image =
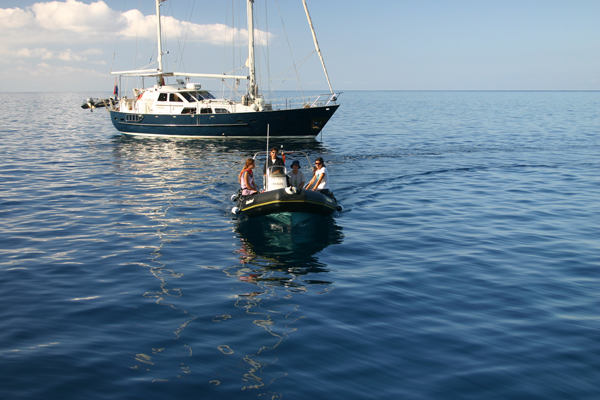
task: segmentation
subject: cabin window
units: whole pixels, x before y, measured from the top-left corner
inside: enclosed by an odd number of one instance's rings
[[[190,94],[194,97],[199,100],[204,100],[215,99],[215,97],[207,91],[200,91],[198,92],[190,92]]]
[[[221,108],[216,108],[215,107],[214,112],[218,114],[223,114],[230,113],[227,109]]]
[[[201,108],[201,112],[199,113],[204,114],[210,114],[212,113],[212,109],[210,108]]]
[[[172,102],[183,102],[183,99],[180,97],[175,93],[171,93],[169,97],[169,100]]]
[[[197,100],[188,92],[181,92],[180,95],[181,96],[185,98],[188,102],[196,102]]]
[[[167,93],[160,93],[158,99],[158,101],[167,101]]]
[[[196,108],[189,108],[185,107],[187,108],[183,108],[182,113],[183,114],[195,114],[196,112]]]

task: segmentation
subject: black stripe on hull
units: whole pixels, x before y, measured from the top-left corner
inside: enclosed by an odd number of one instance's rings
[[[297,193],[288,194],[284,188],[278,190],[261,193],[256,194],[243,200],[240,207],[242,213],[250,217],[254,217],[278,213],[294,212],[321,215],[330,215],[336,210],[337,204],[336,200],[330,197],[317,192],[302,189],[298,189]]]
[[[266,137],[268,124],[270,137],[289,138],[316,137],[336,111],[339,105],[332,105],[323,107],[314,107],[298,109],[268,111],[245,113],[213,114],[189,114],[175,115],[126,113],[114,111],[110,111],[111,120],[118,131],[126,134],[139,135],[181,137],[215,138],[220,137],[239,138]]]

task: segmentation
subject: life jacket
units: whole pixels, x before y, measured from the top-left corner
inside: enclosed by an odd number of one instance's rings
[[[254,182],[253,177],[253,171],[250,169],[243,169],[240,174],[239,177],[240,184],[242,189],[251,189],[247,187],[246,188],[246,184],[245,180],[242,180],[242,177],[244,172],[248,172],[250,176],[250,182],[252,183]]]

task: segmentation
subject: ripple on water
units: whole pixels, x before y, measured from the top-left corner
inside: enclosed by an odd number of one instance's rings
[[[346,210],[332,219],[290,230],[271,223],[251,223],[229,215],[241,161],[264,147],[265,141],[213,141],[134,139],[116,135],[105,113],[80,113],[81,94],[37,94],[18,94],[19,101],[0,93],[3,121],[0,215],[2,294],[6,307],[0,308],[0,364],[8,373],[0,386],[1,398],[132,398],[136,397],[225,398],[322,398],[501,399],[505,398],[592,399],[598,397],[598,285],[600,189],[598,185],[597,93],[437,92],[353,92],[323,133],[323,142],[274,143],[298,147],[325,158],[333,189]],[[16,105],[33,98],[41,104],[65,104],[64,117],[44,109],[30,116]],[[398,108],[383,107],[391,100]]]

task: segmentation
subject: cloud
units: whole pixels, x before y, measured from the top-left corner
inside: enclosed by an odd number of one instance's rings
[[[47,90],[78,90],[82,88],[111,86],[114,78],[108,73],[122,61],[124,52],[118,53],[120,58],[110,60],[107,54],[112,54],[118,45],[128,49],[135,43],[139,60],[144,52],[151,52],[156,36],[156,15],[143,15],[139,10],[118,11],[111,8],[102,0],[40,0],[28,7],[0,8],[0,60],[0,73],[4,76],[11,76],[10,80],[0,81],[0,91],[21,91],[26,87],[33,88],[43,87]],[[165,47],[175,53],[173,42],[204,43],[217,49],[226,42],[243,42],[247,37],[247,30],[232,28],[222,24],[200,24],[179,20],[171,16],[163,16],[162,25],[169,41]],[[267,38],[271,41],[273,36],[265,32],[257,32],[257,44]],[[138,47],[138,43],[148,43],[142,51]],[[69,83],[65,86],[57,84],[62,80]],[[124,56],[130,56],[135,53],[129,50]],[[188,50],[188,58],[195,55]]]
[[[114,77],[107,75],[105,71],[98,71],[93,66],[86,67],[85,64],[75,64],[79,66],[77,67],[66,65],[52,65],[48,62],[43,62],[31,63],[31,60],[26,61],[18,60],[12,63],[1,70],[3,74],[11,78],[0,81],[0,92],[45,91],[69,91],[96,90],[108,90],[112,91],[112,86]]]
[[[12,9],[0,9],[0,29],[5,30],[13,30],[32,25],[34,18],[34,14],[30,11],[23,10],[18,8],[14,8]]]
[[[88,49],[82,52],[77,52],[71,51],[71,48],[66,50],[62,51],[58,54],[59,59],[66,61],[88,61],[87,55],[98,55],[103,53],[100,49]]]
[[[20,48],[14,55],[20,58],[31,58],[50,59],[54,57],[54,52],[45,48],[34,48],[36,49]]]
[[[11,54],[18,58],[38,58],[43,60],[58,59],[65,61],[88,61],[88,55],[101,55],[103,50],[94,48],[85,50],[81,52],[76,52],[68,49],[58,52],[50,50],[46,48],[36,48],[30,49],[26,48],[22,48]]]
[[[126,23],[126,19],[119,13],[110,9],[102,0],[88,5],[75,0],[67,0],[65,3],[56,1],[34,4],[31,9],[35,16],[35,24],[42,29],[50,31],[66,31],[81,34],[90,34],[95,35],[113,32],[117,31],[123,28]]]
[[[102,0],[88,5],[75,0],[68,0],[64,2],[53,1],[42,3],[37,3],[25,8],[0,9],[0,36],[9,37],[10,41],[5,41],[5,45],[31,44],[30,43],[51,45],[56,46],[62,44],[70,45],[76,43],[100,42],[114,39],[114,35],[121,30],[126,28],[127,20],[121,13],[111,10]]]
[[[208,24],[202,25],[184,21],[181,21],[169,16],[163,16],[161,19],[163,29],[171,32],[175,32],[175,36],[184,37],[189,41],[196,41],[216,45],[222,45],[225,40],[230,40],[234,38],[239,38],[242,40],[247,40],[248,32],[246,29],[231,28],[223,24]],[[151,15],[145,16],[137,10],[131,10],[121,14],[127,21],[127,25],[118,33],[125,37],[134,38],[148,34],[155,35],[156,29],[156,15]],[[272,41],[273,35],[262,31],[256,30],[256,43],[260,45],[266,44],[267,38]]]
[[[102,0],[87,4],[74,0],[35,3],[31,7],[4,9],[0,9],[0,35],[11,38],[11,43],[54,43],[65,43],[113,42],[117,37],[135,38],[155,35],[156,23],[156,15],[145,16],[137,10],[122,12],[114,11]],[[218,45],[223,44],[225,39],[239,38],[243,41],[247,36],[247,30],[228,27],[222,24],[202,25],[178,20],[167,15],[162,21],[163,27],[171,32],[170,38],[184,37],[188,40]],[[272,34],[264,32],[257,32],[257,43],[266,42],[267,38],[272,39]]]
[[[60,66],[62,67],[53,66],[47,63],[42,62],[34,65],[19,65],[10,73],[16,76],[23,73],[23,76],[34,76],[61,78],[59,77],[67,78],[71,78],[75,76],[100,77],[104,78],[106,74],[101,74],[94,70]]]

